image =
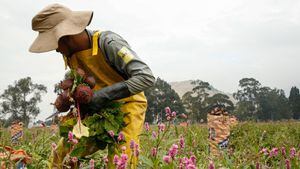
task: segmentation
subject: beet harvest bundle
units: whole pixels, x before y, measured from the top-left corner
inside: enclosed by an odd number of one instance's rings
[[[78,67],[76,71],[72,70],[68,73],[66,75],[66,79],[60,82],[58,86],[60,90],[59,94],[54,104],[56,108],[59,112],[66,112],[71,109],[70,108],[72,104],[86,104],[90,102],[93,96],[93,93],[92,88],[94,88],[95,84],[95,79],[91,76],[86,77],[86,76],[85,72],[81,69],[79,68]]]
[[[67,149],[70,156],[82,157],[91,154],[100,149],[105,149],[108,144],[120,144],[123,142],[116,142],[118,134],[125,125],[123,119],[126,113],[121,112],[120,108],[122,103],[114,101],[108,103],[101,108],[98,113],[91,114],[87,112],[80,112],[80,105],[87,104],[93,99],[93,93],[92,89],[94,88],[96,83],[94,78],[92,76],[88,76],[82,69],[77,68],[76,70],[71,70],[65,75],[65,79],[58,84],[55,90],[58,94],[54,104],[58,112],[69,112],[64,116],[60,116],[60,134],[64,139],[65,145],[68,146],[63,148]],[[75,144],[69,141],[70,136],[71,132],[79,142]],[[108,132],[112,132],[117,133],[112,137]]]

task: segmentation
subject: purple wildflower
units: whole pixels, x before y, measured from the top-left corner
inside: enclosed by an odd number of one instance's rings
[[[92,158],[89,162],[90,169],[94,169],[95,163],[95,162]]]
[[[152,132],[152,136],[155,140],[157,136],[157,133],[154,131]]]
[[[71,160],[73,163],[77,163],[78,162],[78,158],[76,157],[72,157]]]
[[[170,107],[166,107],[165,110],[166,116],[170,116],[171,115],[171,111]]]
[[[135,144],[134,140],[131,140],[130,143],[130,149],[133,150],[134,150]]]
[[[168,164],[172,163],[171,162],[171,156],[167,155],[163,157],[163,161]]]
[[[268,155],[269,153],[267,148],[263,148],[260,152],[261,153],[265,154],[263,155]]]
[[[158,126],[159,131],[162,132],[165,130],[165,124],[161,123],[159,123]]]
[[[210,160],[208,169],[215,169],[215,167],[213,161],[211,161]]]
[[[68,133],[68,140],[71,141],[72,141],[74,137],[73,138],[73,134],[70,130]]]
[[[119,140],[117,141],[121,141],[125,140],[125,136],[124,136],[123,132],[120,132],[117,139]]]
[[[150,129],[149,123],[147,122],[145,122],[145,130],[148,132]]]
[[[153,147],[151,151],[151,154],[154,158],[157,154],[157,148],[155,148]]]
[[[281,149],[281,153],[285,158],[286,155],[286,151],[285,147],[282,147]]]
[[[179,146],[182,150],[183,148],[184,150],[185,144],[184,138],[181,134],[179,142]]]
[[[178,151],[178,145],[174,144],[173,144],[171,148],[169,150],[168,154],[171,158],[172,157],[173,160],[176,155],[177,155]]]
[[[137,144],[135,144],[135,147],[134,154],[137,158],[138,157],[140,152],[139,145]]]
[[[172,118],[176,117],[176,112],[174,110],[171,115]]]
[[[287,169],[291,169],[291,167],[290,160],[288,159],[285,160],[286,168]]]
[[[122,153],[125,153],[126,149],[126,146],[123,146],[121,147]]]
[[[108,134],[112,137],[114,137],[114,133],[111,129],[109,132],[108,130]]]
[[[290,158],[294,158],[296,155],[296,150],[293,146],[290,150]]]

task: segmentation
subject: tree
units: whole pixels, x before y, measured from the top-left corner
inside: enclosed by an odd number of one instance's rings
[[[293,116],[294,119],[300,119],[300,98],[299,89],[296,87],[292,87],[290,91],[289,99],[289,103]]]
[[[206,112],[210,111],[212,107],[218,106],[221,107],[225,108],[228,112],[232,112],[234,109],[234,105],[233,103],[227,95],[220,93],[218,93],[212,96],[207,98],[205,102],[206,106],[207,104],[206,111]]]
[[[290,119],[292,116],[291,112],[289,107],[288,100],[285,95],[283,90],[281,89],[272,89],[268,87],[262,87],[258,95],[259,110],[257,116],[258,114],[258,119],[263,120],[273,120]]]
[[[256,119],[256,117],[258,109],[258,101],[257,99],[259,91],[261,86],[260,82],[253,78],[244,78],[240,80],[239,83],[240,90],[233,94],[234,98],[238,100],[237,107],[235,113],[238,117],[238,118],[243,120],[250,119]]]
[[[192,81],[191,84],[195,86],[192,90],[192,91],[187,92],[183,95],[182,100],[185,107],[189,113],[189,118],[196,122],[200,121],[201,119],[205,121],[206,119],[207,112],[206,109],[207,105],[205,101],[208,97],[209,95],[208,91],[211,90],[210,84],[207,82],[206,82],[199,80],[195,80],[197,81]]]
[[[40,112],[40,110],[37,106],[37,103],[41,102],[41,96],[42,94],[47,92],[47,90],[45,86],[41,84],[33,84],[30,77],[26,77],[21,79],[17,81],[15,81],[14,85],[8,85],[8,87],[3,93],[0,97],[2,102],[1,101],[2,113],[3,115],[8,116],[7,125],[13,121],[18,120],[23,122],[26,127],[27,127],[31,119],[36,117]]]
[[[146,118],[145,121],[150,122],[155,122],[155,120],[160,120],[158,121],[165,120],[165,117],[166,118],[164,113],[165,107],[170,107],[172,111],[176,111],[178,115],[178,113],[186,113],[183,105],[180,98],[176,92],[172,89],[170,84],[169,84],[165,81],[159,78],[157,78],[155,85],[149,89],[145,91],[145,95],[147,98],[148,102],[148,106],[146,114]]]

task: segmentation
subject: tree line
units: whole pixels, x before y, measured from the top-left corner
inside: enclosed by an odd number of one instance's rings
[[[207,113],[217,106],[222,107],[231,114],[236,116],[239,120],[243,121],[247,120],[262,121],[290,119],[300,119],[300,98],[299,89],[295,86],[291,88],[289,97],[287,98],[283,90],[281,89],[267,87],[261,85],[259,81],[253,78],[244,78],[239,81],[239,88],[233,95],[236,101],[231,100],[227,95],[221,93],[213,94],[209,94],[212,89],[211,85],[207,82],[199,80],[192,81],[193,89],[187,92],[180,98],[176,92],[172,89],[170,84],[163,80],[158,78],[155,85],[146,91],[145,93],[149,103],[146,115],[146,121],[155,123],[164,119],[163,113],[166,106],[168,106],[179,113],[186,114],[191,122],[202,122],[206,121]]]
[[[191,122],[204,122],[209,111],[216,106],[222,107],[231,114],[236,116],[240,120],[248,120],[263,121],[289,119],[300,119],[300,97],[299,90],[296,86],[292,87],[288,98],[286,97],[284,92],[282,89],[272,88],[266,86],[262,86],[259,81],[253,78],[244,78],[239,81],[239,88],[233,95],[236,100],[236,102],[232,100],[226,95],[221,93],[213,94],[209,94],[213,87],[207,82],[199,80],[192,81],[193,89],[187,92],[180,98],[176,91],[172,89],[170,84],[160,78],[157,78],[155,85],[144,92],[148,100],[148,108],[146,114],[146,122],[157,123],[165,120],[164,112],[165,107],[169,107],[180,115],[186,115]],[[47,94],[47,89],[45,85],[33,83],[30,77],[26,77],[19,80],[15,81],[13,85],[9,85],[0,96],[0,125],[8,126],[12,122],[16,120],[21,121],[27,126],[40,112],[40,108],[36,105],[42,101],[42,95]]]

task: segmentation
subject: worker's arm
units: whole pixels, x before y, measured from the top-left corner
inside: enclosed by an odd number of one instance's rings
[[[100,47],[102,51],[105,56],[107,61],[125,80],[104,88],[100,90],[94,92],[94,96],[92,102],[89,107],[93,109],[89,111],[95,112],[100,109],[103,104],[108,101],[122,99],[141,92],[145,90],[154,85],[155,79],[150,69],[147,64],[143,62],[131,48],[127,42],[121,37],[113,32],[108,31],[102,33],[99,42]]]

